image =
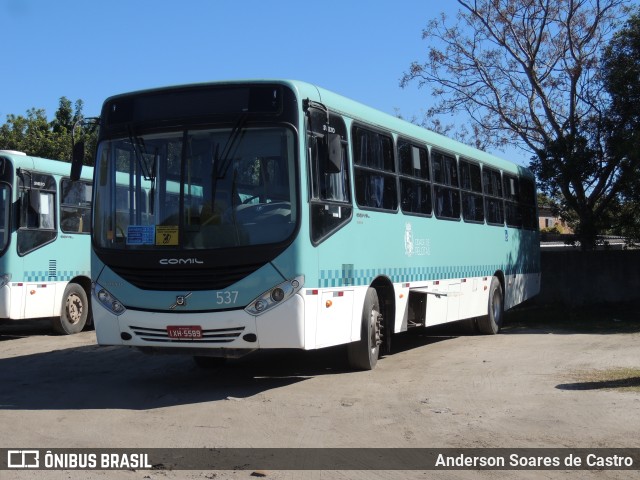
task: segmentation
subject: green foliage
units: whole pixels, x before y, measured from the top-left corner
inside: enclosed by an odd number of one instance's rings
[[[0,149],[18,150],[33,156],[67,161],[71,161],[72,143],[72,131],[77,122],[82,121],[84,117],[82,113],[83,104],[82,100],[77,100],[74,105],[65,97],[60,97],[59,106],[52,121],[49,122],[43,109],[31,108],[26,112],[26,116],[13,114],[7,115],[7,120],[0,128]],[[84,139],[86,144],[84,163],[89,165],[93,163],[93,155],[97,139],[96,130],[90,126],[77,126],[75,132],[75,140]]]
[[[606,126],[609,137],[607,147],[609,155],[618,159],[625,167],[619,178],[620,186],[617,205],[612,220],[612,229],[614,233],[622,235],[634,241],[640,241],[640,9],[636,9],[624,26],[617,33],[604,51],[603,60],[603,73],[604,85],[611,97],[611,105],[606,118]]]

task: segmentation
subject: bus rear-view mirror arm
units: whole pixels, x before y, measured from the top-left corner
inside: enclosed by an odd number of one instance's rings
[[[76,181],[80,179],[83,163],[85,147],[84,141],[80,139],[80,141],[73,145],[72,156],[71,171],[70,176],[72,181]]]

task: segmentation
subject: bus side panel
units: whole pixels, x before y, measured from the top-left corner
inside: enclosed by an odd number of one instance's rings
[[[51,317],[59,314],[59,310],[55,311],[53,306],[56,302],[56,297],[57,285],[53,282],[40,282],[36,283],[26,283],[24,288],[25,294],[24,311],[23,318],[34,318]]]
[[[353,337],[352,327],[354,322],[350,322],[349,319],[360,317],[354,310],[354,289],[333,289],[320,291],[320,300],[318,308],[316,331],[316,348],[336,345],[340,344],[349,343]]]
[[[507,276],[506,283],[507,281],[505,304],[505,309],[511,308],[538,294],[540,290],[540,281],[541,275],[538,273],[529,273],[527,274],[516,274]]]

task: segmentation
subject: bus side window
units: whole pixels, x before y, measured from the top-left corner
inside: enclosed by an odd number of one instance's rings
[[[485,197],[485,211],[487,223],[498,226],[504,226],[504,209],[502,197],[502,183],[499,171],[484,166],[482,171],[483,181],[483,190]]]
[[[332,133],[326,137],[311,131],[308,124],[307,144],[309,159],[309,176],[311,208],[311,238],[313,243],[318,244],[351,220],[352,213],[348,155],[346,145],[346,127],[342,117],[330,113],[329,120]],[[332,156],[333,162],[329,161],[329,140],[334,143],[330,146],[335,150]]]
[[[452,156],[433,150],[430,157],[432,157],[433,179],[436,185],[434,190],[435,204],[434,209],[437,218],[460,220],[460,199],[459,182],[456,159]]]
[[[505,219],[508,226],[518,228],[522,227],[522,217],[519,203],[520,199],[520,192],[518,178],[511,175],[503,174],[505,206]]]
[[[430,215],[432,211],[431,189],[428,159],[428,153],[426,148],[416,146],[403,139],[399,139],[397,145],[400,175],[401,201],[401,208],[404,213],[424,215]]]
[[[534,230],[538,228],[538,223],[536,215],[536,204],[537,198],[536,193],[536,189],[534,181],[528,178],[521,177],[519,178],[520,188],[520,193],[519,204],[523,227],[527,229],[532,229]]]
[[[480,165],[460,159],[460,165],[462,196],[462,204],[463,220],[471,222],[484,222],[484,209],[482,193],[482,187]]]
[[[393,150],[393,141],[391,136],[369,130],[356,126],[353,130],[353,144],[355,171],[355,185],[356,201],[361,207],[392,211],[397,211],[398,206],[397,183],[395,172],[395,166]]]
[[[61,185],[60,228],[64,233],[90,233],[90,221],[92,185],[87,182],[79,181],[73,182],[69,179],[61,179]]]
[[[50,175],[26,172],[20,177],[20,219],[17,238],[17,250],[19,255],[24,255],[53,241],[57,238],[56,221],[56,186],[54,178]]]

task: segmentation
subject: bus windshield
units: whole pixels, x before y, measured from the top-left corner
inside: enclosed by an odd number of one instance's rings
[[[291,127],[281,126],[245,127],[240,120],[235,127],[172,131],[163,133],[131,134],[123,138],[103,140],[98,148],[95,184],[94,238],[97,246],[105,249],[150,250],[214,249],[282,243],[294,234],[297,218],[295,135]]]
[[[0,183],[0,252],[3,252],[8,243],[9,235],[9,215],[11,200],[10,189],[7,184]]]

